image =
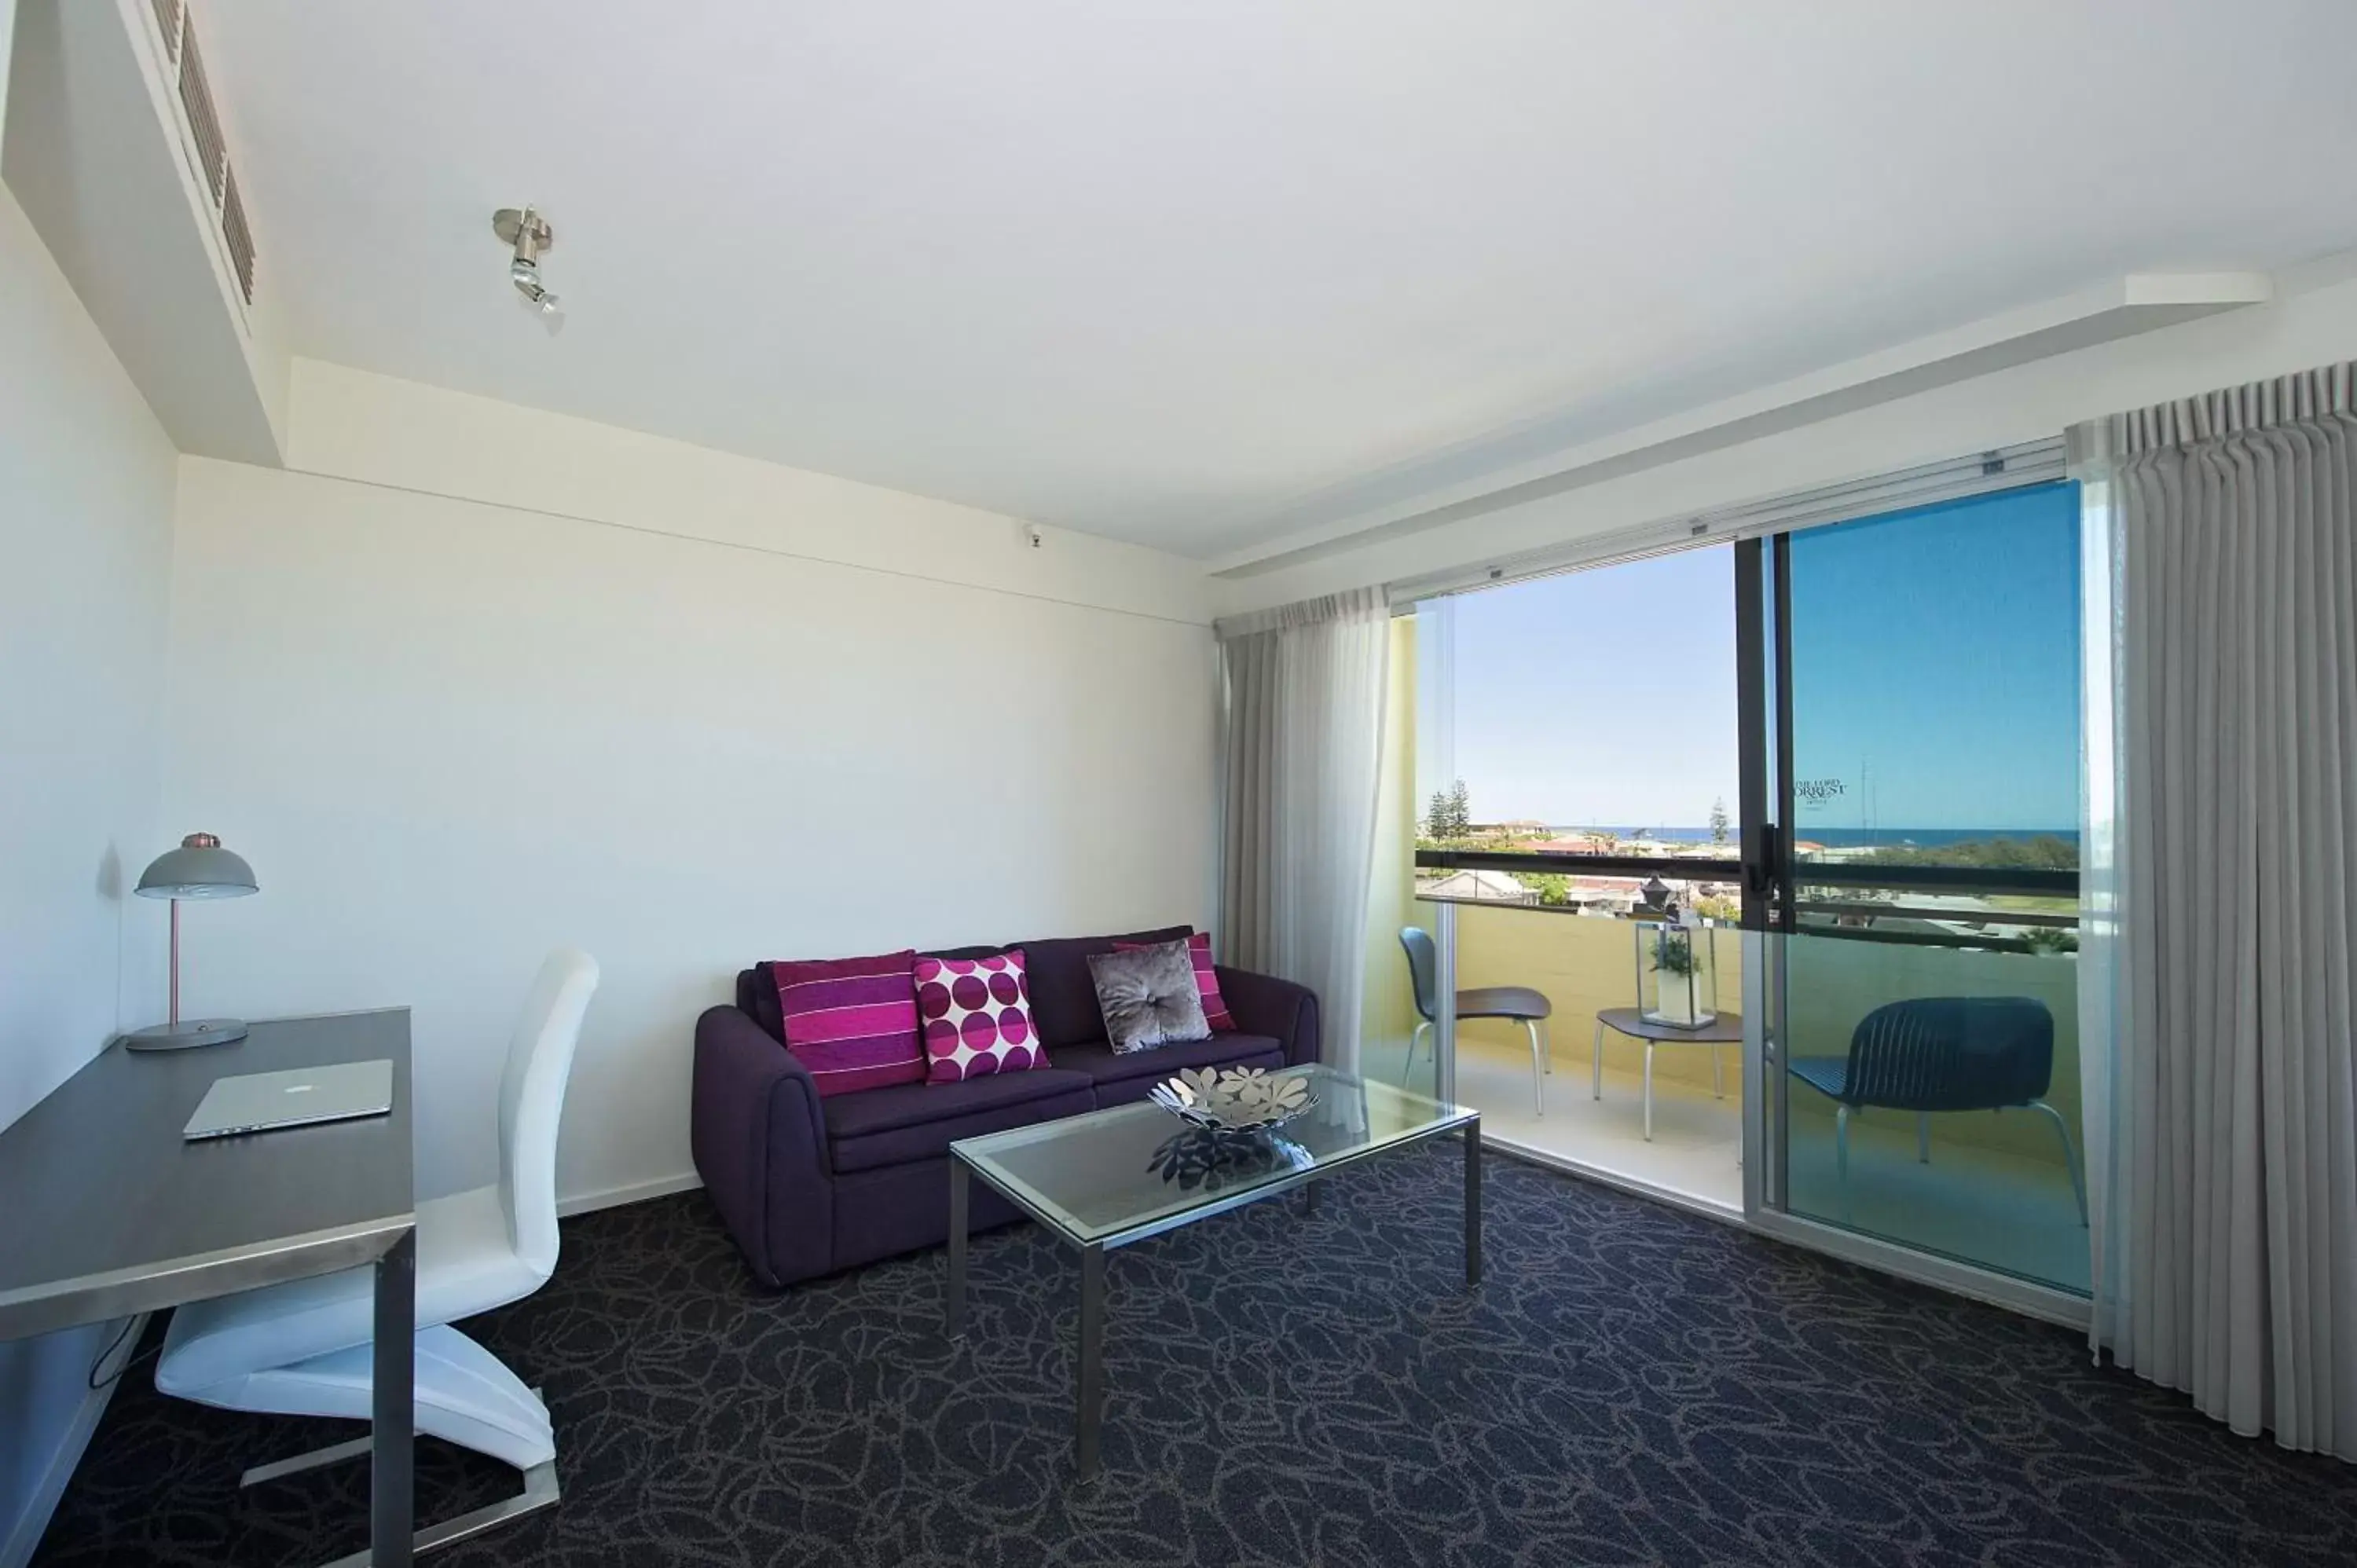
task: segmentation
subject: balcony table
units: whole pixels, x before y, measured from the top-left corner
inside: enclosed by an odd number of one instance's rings
[[[1714,1047],[1711,1058],[1715,1097],[1724,1099],[1722,1066],[1715,1047],[1742,1044],[1743,1027],[1740,1014],[1721,1011],[1708,1023],[1694,1028],[1648,1021],[1636,1007],[1604,1008],[1598,1013],[1592,1057],[1592,1098],[1600,1101],[1602,1069],[1601,1050],[1606,1028],[1645,1043],[1643,1086],[1643,1135],[1649,1143],[1653,1138],[1653,1062],[1655,1047],[1660,1045],[1701,1045]]]

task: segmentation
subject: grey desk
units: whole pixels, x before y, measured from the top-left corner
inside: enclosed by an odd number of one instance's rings
[[[0,1134],[0,1339],[16,1338],[371,1263],[375,1272],[371,1555],[377,1568],[412,1562],[414,1261],[409,1013],[398,1009],[256,1022],[245,1040],[228,1046],[145,1055],[111,1047]],[[221,1076],[382,1058],[394,1063],[394,1104],[391,1115],[190,1144],[182,1130],[208,1087]]]

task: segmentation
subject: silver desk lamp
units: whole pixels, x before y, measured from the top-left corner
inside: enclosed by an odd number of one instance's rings
[[[179,904],[182,899],[210,899],[243,897],[259,891],[253,871],[243,858],[221,847],[219,838],[208,832],[189,833],[178,847],[156,858],[143,873],[135,891],[141,897],[170,899],[170,956],[169,1012],[167,1023],[135,1031],[124,1037],[127,1049],[161,1050],[224,1044],[243,1038],[248,1031],[245,1022],[231,1019],[181,1020],[178,1014]]]

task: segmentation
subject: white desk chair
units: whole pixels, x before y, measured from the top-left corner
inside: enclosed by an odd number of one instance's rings
[[[419,1532],[416,1551],[444,1545],[558,1500],[552,1423],[544,1402],[496,1358],[449,1324],[522,1298],[540,1287],[552,1274],[559,1249],[554,1164],[563,1099],[585,1011],[600,978],[595,960],[576,950],[552,953],[533,983],[504,1063],[499,1102],[499,1183],[415,1206],[415,1421],[417,1430],[496,1457],[525,1472],[525,1488],[514,1498]],[[369,1419],[371,1401],[371,1270],[361,1268],[181,1306],[173,1317],[154,1380],[164,1393],[221,1407],[274,1413]],[[241,1484],[251,1485],[368,1452],[364,1438],[248,1471]],[[346,1562],[365,1564],[366,1552]]]

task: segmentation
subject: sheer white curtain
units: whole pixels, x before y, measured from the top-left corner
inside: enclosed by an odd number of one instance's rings
[[[2089,750],[2082,1031],[2094,1254],[2093,1344],[2242,1433],[2357,1460],[2357,1083],[2352,1080],[2357,906],[2357,367],[2341,366],[2113,417],[2071,433],[2089,511]]]
[[[1218,623],[1225,690],[1222,753],[1222,938],[1224,961],[1308,985],[1319,997],[1324,1060],[1347,1070],[1356,1069],[1389,642],[1387,602],[1382,590],[1364,588]]]

